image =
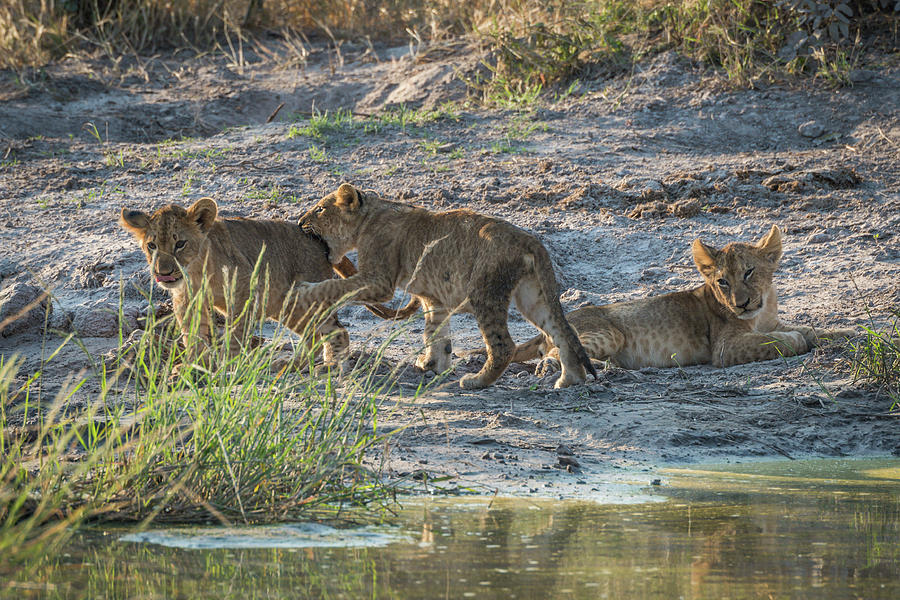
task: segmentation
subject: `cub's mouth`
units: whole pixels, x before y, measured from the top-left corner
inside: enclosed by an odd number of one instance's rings
[[[325,239],[310,225],[305,224],[301,224],[300,227],[304,234],[305,234],[310,238],[322,245],[322,246],[330,257],[330,249]]]
[[[762,301],[760,304],[754,308],[750,308],[736,307],[734,309],[738,318],[744,320],[751,319],[755,317],[763,310],[764,304]],[[741,311],[739,313],[736,311]]]
[[[167,285],[171,285],[177,282],[182,278],[180,274],[176,275],[175,274],[165,275],[157,273],[154,273],[154,277],[156,282],[164,286]]]

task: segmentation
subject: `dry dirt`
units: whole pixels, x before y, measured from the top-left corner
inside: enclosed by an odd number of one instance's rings
[[[859,74],[855,87],[835,90],[810,85],[735,91],[672,53],[659,55],[626,74],[584,82],[569,96],[521,111],[462,105],[422,124],[386,124],[375,131],[349,124],[316,138],[289,133],[312,111],[348,109],[362,116],[400,105],[430,108],[465,99],[465,87],[453,74],[475,70],[477,58],[464,54],[410,56],[410,49],[344,46],[340,57],[325,47],[313,48],[305,66],[247,51],[243,67],[224,58],[171,55],[109,62],[72,60],[46,68],[23,85],[9,73],[0,73],[0,291],[8,306],[34,298],[36,283],[53,287],[53,328],[78,331],[87,353],[70,344],[50,366],[44,384],[54,386],[117,345],[115,315],[121,281],[125,281],[125,318],[130,327],[147,307],[136,288],[150,285],[143,256],[115,219],[122,204],[148,210],[170,202],[186,203],[213,195],[226,215],[295,219],[313,202],[345,181],[436,210],[463,206],[504,218],[540,236],[556,262],[565,308],[635,298],[694,285],[700,280],[689,259],[690,242],[698,236],[713,244],[757,239],[775,222],[785,231],[785,257],[777,279],[786,320],[821,326],[883,326],[900,303],[900,72],[895,67]],[[900,429],[887,399],[848,377],[843,350],[825,348],[799,358],[717,369],[707,366],[641,371],[605,370],[598,381],[560,391],[519,365],[488,390],[467,393],[458,389],[458,376],[478,366],[463,359],[447,382],[414,403],[396,398],[388,404],[383,425],[410,425],[390,446],[388,474],[453,474],[455,483],[515,493],[569,497],[602,494],[603,482],[648,481],[662,465],[772,457],[862,456],[900,454]],[[25,354],[25,373],[36,368],[56,337],[42,338],[38,318],[2,332],[0,354]],[[355,341],[379,334],[381,324],[359,307],[343,312]],[[453,322],[457,350],[481,343],[472,319],[458,316]],[[392,361],[408,357],[417,348],[421,319],[389,349]],[[517,340],[529,339],[534,331],[513,311],[510,325]],[[403,396],[409,398],[420,375],[404,375]]]

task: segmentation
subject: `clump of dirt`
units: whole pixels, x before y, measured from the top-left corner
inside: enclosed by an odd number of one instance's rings
[[[21,282],[15,282],[0,289],[0,335],[7,337],[18,333],[41,329],[45,322],[45,318],[52,309],[52,306],[45,291],[40,287]]]
[[[682,218],[690,218],[698,215],[701,211],[701,204],[696,198],[686,198],[670,204],[660,201],[653,201],[640,204],[633,209],[628,213],[628,217],[634,219],[671,216]]]

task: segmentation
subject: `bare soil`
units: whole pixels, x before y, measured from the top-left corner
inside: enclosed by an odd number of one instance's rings
[[[125,317],[132,328],[147,306],[137,289],[150,287],[143,255],[116,220],[121,205],[150,210],[169,202],[189,203],[208,194],[216,199],[225,215],[295,219],[316,200],[345,181],[436,210],[465,206],[506,219],[540,236],[556,263],[565,308],[642,297],[698,284],[688,249],[696,236],[718,246],[733,240],[758,240],[774,222],[785,231],[786,252],[778,277],[784,319],[817,326],[883,326],[900,304],[900,70],[889,67],[857,75],[854,87],[832,90],[812,84],[749,90],[728,88],[719,77],[670,53],[656,56],[629,73],[580,83],[572,95],[519,111],[463,105],[421,125],[384,124],[376,131],[349,124],[316,138],[290,134],[312,111],[347,109],[364,116],[399,106],[431,108],[465,99],[466,88],[454,74],[474,72],[478,57],[463,52],[410,54],[410,48],[344,47],[340,56],[324,46],[315,48],[304,65],[246,50],[242,67],[223,57],[168,55],[109,62],[72,59],[49,67],[22,86],[9,72],[0,74],[0,292],[23,291],[26,283],[53,287],[52,327],[79,332],[87,353],[70,344],[50,365],[43,384],[52,389],[117,345],[116,315],[121,280],[125,283]],[[386,464],[389,477],[425,471],[430,476],[453,475],[460,484],[534,495],[591,496],[604,481],[648,481],[660,466],[705,461],[900,454],[900,430],[886,398],[849,376],[845,348],[823,348],[803,357],[718,369],[708,366],[630,371],[610,367],[597,381],[560,391],[524,366],[513,366],[492,388],[474,393],[458,389],[458,377],[478,367],[476,358],[461,359],[453,376],[414,403],[408,400],[423,375],[409,372],[385,411],[384,426],[409,425],[390,445]],[[55,346],[56,335],[41,336],[42,318],[0,336],[0,355],[24,354],[24,372],[32,372]],[[383,337],[383,325],[359,307],[343,313],[355,341]],[[476,348],[481,342],[473,320],[462,315],[454,319],[455,349]],[[419,347],[420,320],[390,348],[390,360],[406,360]],[[519,342],[535,332],[512,310],[510,327]]]

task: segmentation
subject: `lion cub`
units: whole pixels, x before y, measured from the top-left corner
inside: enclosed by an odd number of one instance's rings
[[[264,314],[271,319],[284,318],[284,325],[301,334],[307,323],[304,313],[295,306],[283,306],[298,283],[332,278],[332,269],[346,278],[357,271],[346,257],[337,254],[337,265],[330,264],[323,243],[291,223],[271,220],[219,219],[217,205],[211,198],[202,198],[187,209],[174,205],[165,206],[150,215],[137,210],[122,209],[120,224],[137,238],[145,254],[155,281],[172,295],[175,315],[185,337],[190,329],[185,313],[190,301],[189,293],[199,291],[205,273],[215,309],[227,317],[226,286],[234,283],[233,306],[241,311],[249,297],[252,271],[265,245],[260,273],[268,273],[268,296]],[[318,326],[317,336],[327,336],[323,344],[325,362],[332,365],[349,345],[349,334],[332,314]],[[408,308],[398,311],[380,306],[368,306],[369,310],[383,318],[403,317],[412,312]],[[201,310],[198,334],[209,341],[213,315]],[[235,339],[243,341],[247,318],[235,323]]]
[[[329,305],[350,294],[356,302],[383,302],[393,297],[395,288],[402,288],[420,301],[425,314],[424,341],[426,348],[415,364],[423,370],[444,371],[450,367],[451,350],[449,317],[452,312],[473,312],[487,347],[487,361],[479,373],[463,376],[459,385],[470,390],[489,386],[503,373],[511,360],[515,346],[507,328],[508,309],[512,298],[523,316],[542,331],[559,349],[562,371],[554,387],[561,388],[585,380],[585,369],[597,376],[582,346],[565,318],[558,297],[558,287],[547,251],[535,237],[504,221],[462,209],[436,213],[420,208],[383,200],[373,192],[363,192],[346,183],[320,201],[300,219],[301,227],[324,240],[333,259],[355,248],[358,252],[359,273],[348,278],[304,285],[305,290],[297,303]]]
[[[693,289],[642,299],[599,306],[586,306],[566,315],[592,359],[609,361],[623,368],[668,367],[707,363],[721,367],[805,353],[821,339],[853,335],[853,330],[821,330],[779,322],[777,314],[777,296],[772,280],[782,255],[781,231],[774,225],[767,235],[755,244],[731,243],[719,250],[696,239],[692,248],[695,264],[706,281],[703,285]],[[513,360],[521,362],[545,356],[539,371],[553,370],[559,355],[551,340],[539,335],[517,348]]]

